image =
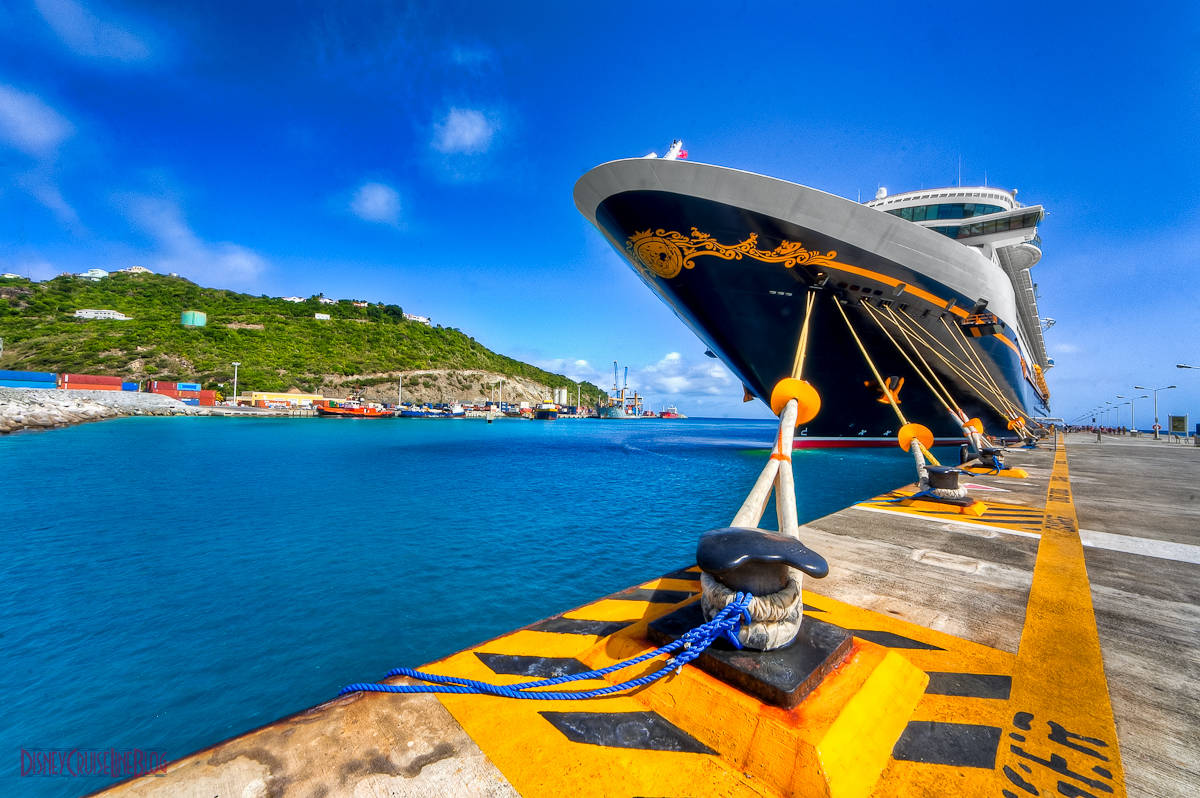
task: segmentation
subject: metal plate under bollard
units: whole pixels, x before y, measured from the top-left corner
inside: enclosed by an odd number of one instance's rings
[[[765,652],[735,649],[723,640],[716,641],[693,663],[702,670],[768,703],[786,708],[795,707],[832,671],[845,660],[851,650],[851,634],[844,629],[806,616],[795,640],[785,647]],[[698,601],[649,623],[648,638],[660,645],[669,643],[705,621]]]

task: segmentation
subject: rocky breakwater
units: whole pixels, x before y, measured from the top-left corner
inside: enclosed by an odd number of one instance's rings
[[[0,388],[0,434],[31,429],[43,429],[122,416],[142,415],[163,416],[204,414],[205,410],[186,405],[174,399],[156,394],[109,391],[86,391],[13,388]]]

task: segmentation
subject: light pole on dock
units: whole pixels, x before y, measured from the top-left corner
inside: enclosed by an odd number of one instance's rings
[[[238,383],[238,367],[242,364],[238,361],[233,361],[232,364],[234,368],[233,389],[234,406],[236,407],[238,403],[237,385]]]
[[[1137,435],[1137,430],[1135,420],[1134,400],[1142,398],[1149,398],[1149,394],[1142,394],[1144,395],[1133,397],[1129,397],[1121,395],[1117,395],[1117,398],[1124,399],[1129,399],[1128,403],[1131,408],[1131,428],[1130,426],[1131,435]]]
[[[1134,388],[1140,390],[1147,390],[1152,392],[1154,397],[1154,439],[1159,441],[1159,437],[1160,428],[1157,401],[1157,394],[1160,390],[1164,390],[1176,388],[1177,386],[1173,385],[1151,388],[1135,385]]]

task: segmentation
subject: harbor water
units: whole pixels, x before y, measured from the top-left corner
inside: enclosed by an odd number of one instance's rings
[[[58,430],[0,437],[0,490],[6,555],[0,562],[0,676],[5,704],[0,716],[0,795],[76,795],[111,784],[111,778],[37,774],[30,751],[155,751],[171,760],[333,697],[345,683],[380,679],[392,666],[420,664],[693,562],[697,534],[729,522],[763,464],[776,430],[771,420],[496,421],[128,418]],[[898,449],[796,451],[795,466],[800,519],[813,519],[912,480],[912,460]]]

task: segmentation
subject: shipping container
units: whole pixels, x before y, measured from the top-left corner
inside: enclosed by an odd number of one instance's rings
[[[179,400],[185,404],[191,406],[199,406],[200,400],[197,398],[183,398]]]
[[[138,382],[122,382],[121,387],[123,391],[134,392],[138,392],[140,387]]]
[[[159,381],[149,381],[147,384],[147,392],[155,392],[161,389],[169,390],[173,391],[177,389],[177,385],[175,382]]]
[[[115,385],[119,391],[122,381],[120,377],[114,377],[99,375],[73,374],[66,373],[62,375],[62,383],[85,383],[91,385]]]
[[[204,406],[209,407],[215,406],[215,399],[210,397],[209,398],[201,397],[198,401],[200,406]]]
[[[217,391],[213,390],[202,390],[198,392],[201,398],[210,398],[215,399]]]
[[[198,383],[188,383],[180,382],[175,385],[176,390],[185,391],[183,390],[193,391],[197,391],[201,390],[201,385]]]
[[[122,391],[120,383],[115,385],[109,384],[92,384],[81,382],[71,382],[62,384],[62,389],[67,390],[115,391]]]
[[[56,389],[58,383],[51,381],[16,380],[0,378],[0,387],[17,388]]]
[[[176,392],[180,398],[200,398],[200,392],[197,390],[186,390],[182,388]]]
[[[173,390],[163,389],[157,389],[150,392],[157,394],[171,397],[172,398],[178,398],[178,392]]]
[[[52,382],[57,383],[58,376],[56,373],[46,372],[7,370],[0,370],[0,380],[30,381],[43,382]]]

